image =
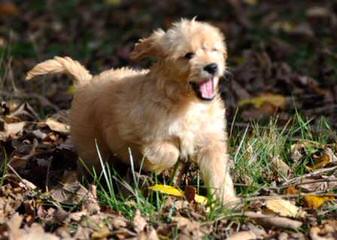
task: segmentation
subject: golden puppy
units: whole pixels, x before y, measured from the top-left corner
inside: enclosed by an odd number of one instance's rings
[[[223,36],[218,29],[208,24],[194,20],[182,20],[175,23],[166,32],[161,29],[153,32],[150,36],[139,41],[131,54],[131,59],[138,60],[147,57],[153,57],[157,60],[150,69],[140,71],[127,68],[107,70],[96,76],[92,76],[84,67],[77,62],[67,57],[63,58],[59,57],[38,64],[28,73],[27,80],[39,75],[55,73],[66,73],[74,78],[77,88],[72,105],[70,117],[71,123],[71,135],[80,156],[87,165],[100,169],[100,165],[95,143],[96,141],[104,160],[109,161],[113,166],[120,161],[130,164],[129,149],[131,149],[135,165],[139,167],[144,158],[143,169],[158,172],[173,166],[180,158],[193,160],[198,164],[204,181],[220,200],[224,202],[235,199],[235,195],[232,180],[229,174],[225,126],[225,108],[217,90],[220,76],[224,73],[227,55]]]

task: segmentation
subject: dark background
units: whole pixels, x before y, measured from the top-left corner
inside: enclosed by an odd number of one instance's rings
[[[109,68],[130,65],[140,67],[129,61],[129,54],[135,42],[141,37],[149,35],[153,30],[160,27],[166,29],[174,22],[182,18],[191,18],[197,16],[198,20],[210,22],[220,28],[225,33],[229,54],[229,64],[231,73],[223,82],[224,97],[228,108],[228,116],[230,120],[240,100],[249,99],[264,93],[279,94],[287,99],[287,105],[281,108],[268,103],[259,108],[249,105],[240,108],[237,120],[238,125],[242,121],[267,119],[271,116],[278,115],[280,122],[288,120],[296,109],[309,118],[316,119],[321,116],[327,117],[333,125],[336,121],[337,81],[337,1],[305,1],[275,0],[271,1],[251,0],[206,1],[202,0],[187,1],[175,0],[167,1],[145,0],[140,1],[120,0],[91,1],[87,0],[69,0],[65,1],[51,0],[39,0],[17,1],[0,1],[0,98],[7,99],[16,97],[29,99],[31,95],[38,94],[46,98],[50,104],[32,97],[30,101],[42,116],[55,112],[59,109],[68,109],[71,99],[71,81],[64,77],[50,77],[43,81],[23,82],[25,73],[38,62],[57,55],[66,55],[78,60],[94,74]],[[139,66],[149,66],[146,61]]]

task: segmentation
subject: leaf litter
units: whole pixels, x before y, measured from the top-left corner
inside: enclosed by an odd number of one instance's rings
[[[95,185],[89,185],[76,181],[76,154],[70,139],[66,113],[59,109],[68,109],[73,91],[64,78],[56,78],[48,82],[48,86],[28,86],[22,80],[27,67],[36,64],[36,54],[28,49],[37,49],[40,58],[48,58],[50,46],[59,55],[76,55],[92,69],[101,69],[107,65],[120,66],[129,65],[128,55],[135,40],[157,27],[165,25],[177,17],[178,8],[188,16],[198,16],[216,23],[230,38],[228,42],[231,53],[229,60],[234,78],[224,85],[224,93],[230,122],[238,105],[237,124],[266,119],[277,113],[280,123],[287,122],[299,109],[309,118],[325,115],[336,128],[336,107],[337,91],[335,85],[336,72],[335,68],[336,58],[334,39],[337,27],[335,5],[327,0],[299,9],[296,3],[271,3],[263,1],[230,1],[224,4],[223,14],[230,13],[223,22],[219,7],[214,3],[208,3],[207,12],[202,12],[199,1],[182,3],[177,1],[146,6],[149,16],[143,12],[144,6],[142,2],[133,4],[122,1],[108,1],[91,5],[85,1],[70,7],[70,13],[79,15],[78,20],[58,12],[59,4],[47,11],[34,10],[30,3],[0,2],[0,21],[5,25],[0,30],[0,53],[9,46],[13,48],[11,57],[1,56],[9,63],[0,62],[0,67],[6,67],[6,72],[0,71],[1,80],[0,131],[2,177],[0,191],[0,236],[4,238],[53,239],[65,238],[86,239],[126,239],[130,238],[147,239],[162,239],[179,235],[181,239],[199,239],[208,236],[218,239],[295,239],[335,239],[336,233],[336,173],[336,134],[330,130],[328,143],[299,139],[293,142],[288,154],[291,161],[278,154],[271,154],[272,171],[263,174],[270,184],[249,197],[245,197],[240,210],[213,215],[218,209],[216,204],[203,205],[196,198],[206,193],[194,187],[197,174],[181,175],[186,191],[179,191],[179,197],[162,195],[163,203],[153,216],[136,209],[131,217],[102,203]],[[71,49],[63,48],[85,34],[80,29],[95,29],[95,36],[88,35],[84,41]],[[251,176],[243,175],[236,177],[238,184],[253,185],[256,180]],[[254,150],[247,148],[252,165],[257,164],[259,157]],[[73,34],[67,34],[65,29],[70,19],[74,21]],[[298,19],[284,16],[285,12],[303,16]],[[296,168],[304,167],[303,174],[295,176]],[[161,17],[151,19],[149,15],[164,12]],[[80,46],[86,46],[90,53],[82,53]],[[135,201],[131,199],[129,208],[134,208]],[[294,45],[300,38],[302,44]]]

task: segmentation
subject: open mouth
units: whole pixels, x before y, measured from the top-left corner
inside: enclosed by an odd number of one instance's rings
[[[214,78],[210,78],[199,82],[190,82],[191,85],[196,94],[200,99],[209,101],[213,99],[215,97],[216,93],[214,81]]]

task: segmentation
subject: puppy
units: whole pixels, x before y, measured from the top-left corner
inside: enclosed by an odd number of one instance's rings
[[[131,54],[132,60],[140,60],[147,57],[154,57],[156,61],[149,70],[137,70],[126,68],[107,70],[96,76],[92,76],[81,64],[68,57],[56,57],[36,65],[27,75],[27,80],[42,74],[66,73],[75,80],[76,91],[70,112],[71,136],[80,156],[87,166],[100,170],[100,164],[96,147],[97,144],[103,159],[115,166],[120,161],[130,164],[129,150],[131,150],[134,163],[137,167],[142,166],[146,170],[158,173],[175,165],[179,158],[190,159],[198,164],[204,181],[211,191],[221,202],[227,202],[235,199],[235,195],[232,180],[229,174],[225,126],[225,108],[217,90],[219,78],[225,72],[227,53],[223,36],[218,29],[208,24],[194,20],[182,20],[175,23],[166,32],[160,29],[138,42]]]

